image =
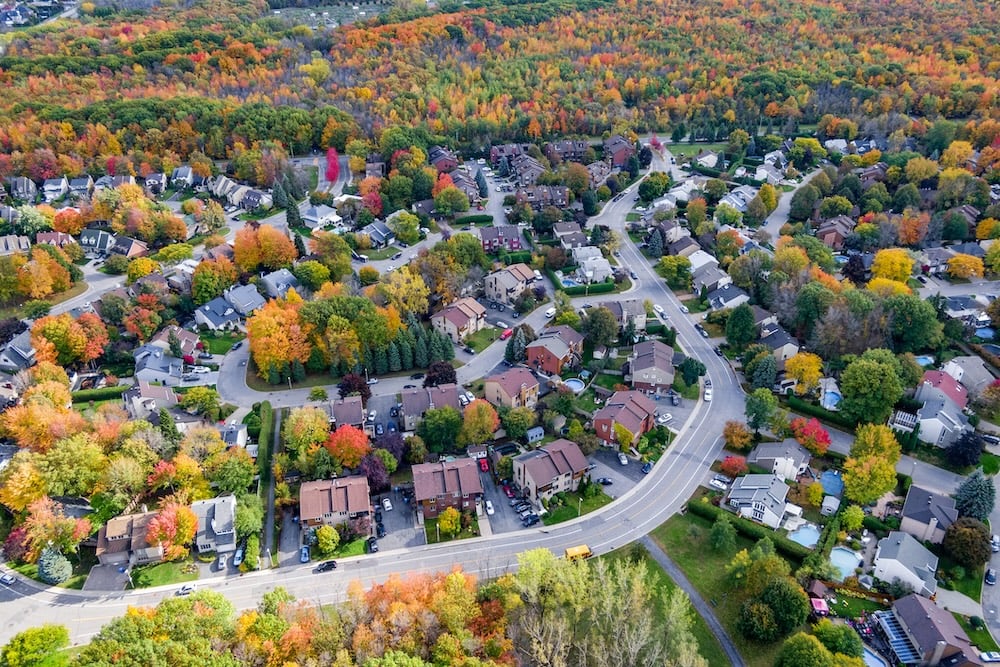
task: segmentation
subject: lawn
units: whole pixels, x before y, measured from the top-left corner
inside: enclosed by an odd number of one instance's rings
[[[499,331],[500,330],[494,327],[486,327],[465,338],[466,344],[473,348],[478,353],[489,347],[496,339]]]
[[[951,578],[950,573],[957,564],[947,554],[943,553],[943,549],[936,549],[939,560],[938,566],[939,578],[945,588],[959,592],[976,601],[980,601],[985,572],[984,567],[972,568],[963,568],[965,575],[962,579],[956,580]]]
[[[631,212],[626,215],[626,222],[637,222],[641,220],[641,216],[639,213]]]
[[[700,393],[700,389],[698,384],[687,385],[678,373],[675,377],[672,387],[682,398],[690,400],[698,400]]]
[[[132,575],[132,580],[135,588],[145,588],[186,582],[198,579],[198,568],[190,559],[179,562],[165,562],[134,568]]]
[[[438,536],[437,525],[438,522],[436,518],[425,518],[425,531],[427,544],[433,544],[475,537],[479,536],[478,522],[474,516],[471,525],[466,529],[462,529],[457,535],[450,537],[442,535]]]
[[[966,632],[972,643],[983,652],[1000,650],[1000,647],[990,634],[989,630],[982,626],[974,629],[968,622],[968,617],[962,615],[958,613],[951,612],[960,625]]]
[[[698,313],[708,311],[708,306],[699,298],[694,297],[680,301],[681,303],[687,307],[691,313]]]
[[[737,622],[742,601],[738,596],[729,596],[733,590],[732,583],[724,574],[728,564],[737,551],[744,548],[751,549],[754,543],[738,534],[734,551],[722,553],[714,550],[709,546],[708,539],[711,523],[704,519],[688,514],[674,516],[651,533],[653,537],[681,569],[695,588],[713,607],[717,616],[749,667],[770,667],[782,644],[780,640],[770,644],[763,644],[746,640],[737,629]]]
[[[246,380],[248,387],[256,391],[265,392],[283,391],[289,388],[289,382],[285,382],[277,385],[270,384],[264,379],[257,376],[255,366],[252,360],[247,364]],[[291,382],[291,388],[329,387],[328,394],[332,395],[336,390],[335,384],[340,380],[326,373],[308,374],[302,382]]]
[[[718,152],[725,151],[727,143],[699,143],[691,144],[673,143],[668,145],[667,147],[673,155],[678,156],[692,157],[703,151],[709,151]]]
[[[610,561],[634,558],[638,557],[645,565],[658,590],[668,593],[672,591],[676,586],[675,582],[670,578],[653,558],[639,544],[626,548],[617,550],[600,557]],[[704,619],[696,612],[692,611],[691,630],[699,645],[699,654],[705,659],[707,664],[712,666],[728,664],[728,659],[718,641],[712,633]],[[662,625],[664,613],[663,596],[654,596],[654,613],[658,625]]]
[[[86,282],[82,280],[66,291],[52,295],[42,300],[47,302],[54,306],[65,301],[81,295],[86,291],[88,286]],[[23,304],[17,304],[0,309],[0,319],[12,317],[23,318]]]
[[[244,334],[237,332],[214,332],[210,334],[203,334],[199,337],[207,350],[213,354],[223,355],[229,352],[233,344],[246,338]]]
[[[333,557],[344,558],[362,555],[365,553],[365,545],[368,538],[360,537],[352,541],[338,545],[337,549],[334,552]]]
[[[624,383],[624,378],[620,375],[614,375],[603,373],[598,373],[594,378],[593,383],[610,390],[614,390],[615,385],[622,384]]]
[[[612,499],[602,491],[590,498],[585,498],[580,503],[580,497],[577,493],[566,494],[566,504],[551,509],[542,519],[544,525],[552,525],[573,519],[593,511],[610,503]]]
[[[576,407],[589,413],[592,413],[598,409],[598,406],[595,400],[596,396],[594,390],[589,388],[577,396],[575,402]]]
[[[359,249],[358,253],[366,256],[372,261],[389,259],[401,249],[391,245],[380,249],[371,248],[364,250]]]
[[[980,461],[984,474],[988,476],[996,475],[1000,470],[1000,457],[993,454],[984,452],[981,457]]]
[[[837,595],[837,603],[831,606],[831,611],[841,618],[859,618],[863,612],[871,613],[875,611],[882,610],[886,608],[880,604],[871,600],[844,595]]]
[[[96,415],[99,408],[105,404],[113,404],[121,406],[122,402],[122,398],[115,398],[117,399],[112,399],[96,401],[88,401],[84,407],[76,407],[76,409],[80,414],[89,419]]]
[[[67,557],[73,569],[71,576],[56,587],[77,590],[82,589],[92,567],[97,564],[96,552],[91,548],[81,547],[78,554],[68,554]],[[8,566],[27,577],[39,581],[37,569],[37,564],[33,563],[16,564],[8,562]]]

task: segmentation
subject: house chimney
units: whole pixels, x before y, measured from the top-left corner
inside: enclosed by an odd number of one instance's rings
[[[947,642],[941,640],[936,643],[931,657],[927,664],[930,667],[936,667],[939,665],[946,647],[947,647]]]

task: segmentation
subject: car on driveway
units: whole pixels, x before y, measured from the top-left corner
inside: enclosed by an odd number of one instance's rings
[[[175,595],[181,596],[185,596],[189,595],[195,591],[196,587],[195,583],[187,583],[183,585],[179,588]]]
[[[609,486],[613,484],[613,480],[609,478],[605,477],[601,477],[596,480],[596,481],[600,484],[604,486]]]
[[[245,548],[242,546],[240,546],[235,553],[233,561],[233,567],[239,567],[242,563],[244,559]]]
[[[482,472],[489,472],[489,464],[488,459],[484,458],[479,459],[479,466]]]
[[[714,475],[714,479],[719,481],[726,485],[731,484],[733,480],[731,478],[721,474]]]
[[[719,480],[717,479],[713,479],[708,483],[714,488],[724,491],[727,489],[727,485]]]
[[[423,379],[424,377],[424,373],[415,373],[410,376],[410,379],[417,380]]]
[[[513,498],[514,496],[513,490],[507,485],[503,485],[502,489],[505,495],[509,498]]]
[[[377,424],[375,428],[375,432],[377,436],[380,436],[384,434],[384,429],[383,425],[380,423],[378,424]]]
[[[664,413],[659,415],[656,420],[658,424],[665,425],[670,423],[673,419],[672,414],[668,413]]]
[[[1000,652],[996,651],[986,652],[980,653],[979,658],[981,662],[986,663],[996,663],[1000,662]]]
[[[485,500],[485,508],[487,515],[491,516],[495,514],[495,510],[493,505],[490,500]]]
[[[376,537],[380,538],[385,537],[386,531],[384,523],[380,522],[376,524]]]
[[[371,537],[367,539],[366,547],[369,553],[377,553],[379,550],[377,539],[375,537]]]
[[[307,563],[311,560],[310,550],[309,546],[305,545],[300,548],[300,554],[299,558],[301,563]]]
[[[0,583],[9,586],[13,585],[16,581],[15,577],[8,573],[4,573],[0,578]]]
[[[391,501],[388,497],[382,499],[382,504],[383,508],[387,511],[392,511],[393,507]]]
[[[619,463],[623,466],[628,465],[628,460],[627,456],[623,453],[619,453],[618,456]]]
[[[530,527],[538,523],[540,519],[537,515],[530,515],[522,520],[522,525],[525,527]]]
[[[315,572],[321,573],[334,570],[337,568],[337,564],[335,560],[329,560],[321,563],[315,568]]]

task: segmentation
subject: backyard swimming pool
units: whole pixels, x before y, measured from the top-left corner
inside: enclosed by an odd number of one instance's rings
[[[839,572],[841,581],[854,574],[854,570],[861,565],[861,559],[858,553],[845,547],[838,546],[831,550],[830,561]]]
[[[836,391],[828,391],[824,393],[821,401],[822,407],[828,410],[835,410],[843,398],[840,393]]]
[[[571,378],[564,381],[563,384],[568,388],[573,391],[574,394],[578,394],[584,390],[585,386],[584,382],[577,378]]]
[[[808,548],[813,548],[819,540],[820,534],[819,528],[815,524],[807,523],[792,532],[788,534],[789,539],[802,545]]]
[[[985,339],[993,339],[995,335],[995,330],[991,327],[980,327],[975,330],[975,335],[980,338]]]
[[[582,284],[572,279],[567,278],[563,278],[561,281],[564,287],[574,287]]]
[[[915,357],[915,361],[922,367],[926,367],[933,366],[935,362],[934,357],[929,355],[921,355]]]
[[[865,645],[863,657],[866,667],[888,667],[888,663],[877,653]]]
[[[819,480],[826,494],[835,496],[839,498],[842,494],[844,485],[841,476],[835,471],[831,470],[827,470],[820,475]]]

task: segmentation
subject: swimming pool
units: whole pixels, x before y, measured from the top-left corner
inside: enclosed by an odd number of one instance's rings
[[[582,285],[579,282],[572,279],[567,278],[563,278],[561,281],[564,287],[572,287]]]
[[[828,391],[824,393],[821,401],[822,407],[828,410],[835,410],[842,399],[842,397],[840,393],[836,391]]]
[[[571,378],[564,381],[563,384],[568,388],[573,391],[574,394],[578,394],[584,390],[585,386],[584,382],[578,378]]]
[[[807,523],[787,535],[789,539],[802,545],[808,548],[813,548],[819,540],[820,534],[819,528],[813,524]]]
[[[866,667],[888,667],[888,663],[877,653],[865,645],[864,650],[863,659]]]
[[[993,344],[985,344],[981,346],[988,352],[996,356],[1000,356],[1000,346]]]
[[[921,355],[915,357],[915,361],[922,367],[926,367],[933,366],[935,362],[934,356],[929,355]]]
[[[836,472],[831,470],[827,470],[820,475],[819,480],[826,494],[835,496],[839,498],[842,494],[844,485],[841,476]]]
[[[861,562],[860,555],[856,552],[845,547],[838,546],[831,550],[830,561],[839,572],[841,580],[853,575],[856,568],[860,566]]]
[[[991,327],[980,327],[975,330],[975,335],[980,338],[985,339],[993,339],[995,335],[995,330]]]

